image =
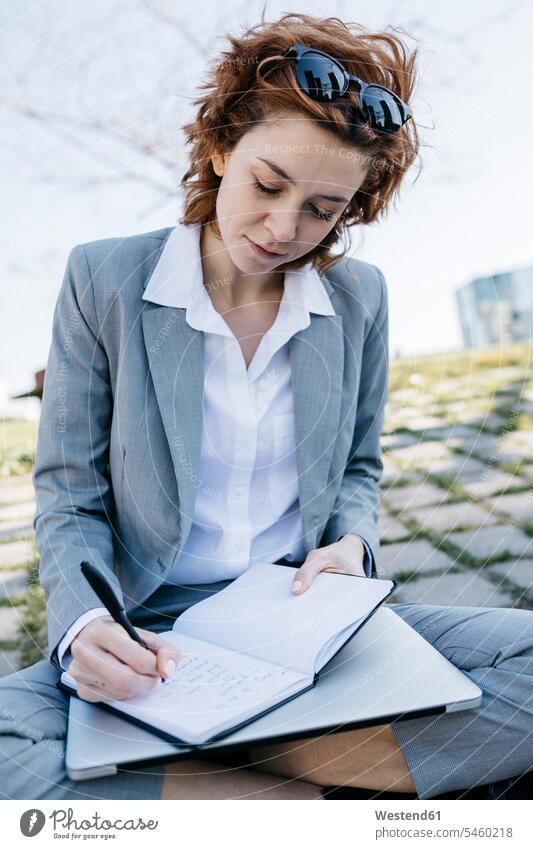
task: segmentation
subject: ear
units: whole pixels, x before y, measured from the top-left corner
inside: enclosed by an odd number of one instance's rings
[[[222,177],[224,173],[226,164],[226,155],[216,153],[211,156],[212,165],[215,172],[218,176]]]

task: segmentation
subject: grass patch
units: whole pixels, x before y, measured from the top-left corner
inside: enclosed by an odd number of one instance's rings
[[[0,598],[0,608],[9,608],[21,606],[25,604],[25,596],[19,596],[21,597],[7,598]]]
[[[445,474],[436,474],[430,473],[427,477],[430,482],[440,487],[453,495],[454,498],[443,503],[448,504],[455,503],[456,500],[469,500],[469,496],[462,488],[453,475]]]
[[[22,668],[29,666],[46,656],[47,642],[46,598],[39,581],[39,558],[37,554],[28,565],[28,580],[29,588],[24,600],[24,611],[19,645],[21,653]]]
[[[15,640],[0,640],[0,651],[6,652],[9,651],[15,651],[19,650],[20,646],[19,641]]]
[[[530,431],[533,427],[533,416],[529,414],[525,413],[521,413],[516,419],[515,426],[514,430],[525,430]]]
[[[0,420],[0,476],[25,473],[31,470],[34,460],[37,441],[38,421],[16,420]]]
[[[533,537],[533,521],[527,520],[521,524],[521,530],[522,530],[528,535],[532,537]]]
[[[405,570],[394,573],[394,579],[399,583],[408,583],[417,579],[421,576],[420,572],[416,570]]]

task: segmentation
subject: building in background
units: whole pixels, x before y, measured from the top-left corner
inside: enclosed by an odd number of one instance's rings
[[[464,345],[475,348],[488,346],[494,344],[503,344],[533,338],[533,267],[473,279],[456,292]]]

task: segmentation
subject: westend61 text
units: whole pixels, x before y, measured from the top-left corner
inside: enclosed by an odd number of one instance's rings
[[[376,819],[381,820],[440,820],[440,810],[424,810],[419,812],[401,811],[396,812],[376,810],[375,813]]]

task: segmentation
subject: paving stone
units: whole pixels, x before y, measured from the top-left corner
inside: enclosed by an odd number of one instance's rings
[[[494,559],[504,554],[510,554],[516,557],[521,557],[533,552],[533,539],[517,528],[510,525],[494,525],[494,526],[467,531],[455,532],[448,535],[447,540],[451,542],[461,550],[480,560]]]
[[[18,541],[5,543],[0,544],[0,568],[20,565],[34,558],[34,548],[31,541],[22,540]]]
[[[533,452],[533,432],[526,430],[517,430],[511,432],[506,439],[506,443],[510,445],[516,445],[520,447],[524,447],[524,449],[529,450],[529,453]]]
[[[383,493],[383,499],[386,505],[394,510],[413,510],[418,507],[425,507],[431,504],[440,504],[450,500],[450,494],[447,490],[428,482],[421,482],[397,487],[390,489]]]
[[[403,389],[399,389],[394,392],[393,398],[395,402],[410,402],[414,400],[421,394],[420,390],[413,388],[407,388]]]
[[[457,387],[452,396],[457,400],[448,400],[451,396],[443,398],[442,403],[445,403],[447,413],[455,412],[469,416],[475,415],[488,414],[490,411],[490,405],[483,396],[480,397],[476,389],[471,395],[465,394],[465,388]]]
[[[531,464],[526,464],[520,467],[520,474],[524,475],[528,480],[533,480],[533,463]]]
[[[422,574],[444,571],[455,565],[454,561],[444,552],[435,548],[426,540],[416,540],[409,542],[397,543],[380,547],[377,562],[378,577],[392,577],[396,574],[403,572],[414,572]]]
[[[35,500],[35,492],[31,475],[12,475],[0,478],[0,505],[8,505],[21,502]]]
[[[529,599],[533,603],[533,559],[529,558],[525,558],[521,560],[507,560],[502,563],[493,563],[489,566],[485,566],[485,572],[488,572],[496,581],[505,578],[521,589],[523,598]]]
[[[26,569],[21,569],[17,570],[0,572],[0,599],[14,599],[25,595],[28,589],[27,578],[27,573]]]
[[[437,486],[427,482],[423,482],[387,490],[383,495],[383,499],[388,506],[394,510],[399,510],[414,509],[420,507],[436,504],[449,500],[450,496],[447,491]]]
[[[505,464],[512,463],[517,464],[525,462],[531,454],[532,449],[523,443],[516,440],[513,434],[505,434],[498,438],[492,447],[479,449],[475,450],[476,455],[487,461],[491,461],[491,465],[498,464]]]
[[[523,589],[525,596],[533,601],[533,559],[522,559],[514,561],[507,561],[500,563],[495,563],[489,566],[485,567],[485,571],[497,579],[505,578]]]
[[[414,431],[421,431],[425,433],[428,429],[435,428],[447,428],[448,424],[447,420],[436,416],[421,416],[419,415],[409,420],[409,428]]]
[[[484,403],[480,406],[476,403],[471,407],[467,403],[467,409],[463,408],[457,415],[457,421],[458,421],[473,428],[479,428],[482,424],[484,420],[489,414]],[[465,400],[457,403],[465,404]]]
[[[10,521],[5,522],[0,522],[0,544],[5,540],[12,540],[32,539],[34,535],[34,531],[33,524],[22,524],[18,522]]]
[[[0,649],[0,677],[4,677],[4,676],[20,670],[22,667],[21,656],[19,651],[8,651],[2,652]]]
[[[446,394],[456,396],[460,388],[460,383],[455,379],[445,379],[432,382],[432,390],[436,395],[441,396]]]
[[[22,520],[32,520],[36,510],[36,505],[34,501],[23,501],[25,502],[7,505],[0,507],[0,523],[11,520],[21,521]]]
[[[387,454],[382,456],[383,468],[383,472],[380,481],[380,486],[385,487],[396,484],[403,477],[403,471],[389,459]]]
[[[427,461],[416,465],[424,468],[428,474],[441,475],[446,475],[455,477],[460,476],[466,478],[480,473],[486,466],[479,460],[462,455],[451,455],[449,458]]]
[[[23,612],[21,607],[6,607],[0,606],[0,641],[15,640],[19,638],[22,625]]]
[[[458,448],[468,455],[472,454],[476,455],[482,452],[485,455],[490,452],[498,445],[499,437],[493,434],[488,434],[477,431],[470,428],[470,435],[461,436],[457,435],[447,441],[447,445],[451,448]]]
[[[490,513],[475,504],[465,502],[446,504],[421,508],[408,513],[423,529],[443,532],[461,528],[465,529],[496,524],[499,520]]]
[[[516,406],[520,413],[524,413],[528,415],[533,415],[533,401],[519,401]]]
[[[389,598],[389,602],[435,604],[449,606],[461,606],[512,607],[516,604],[516,600],[478,573],[466,570],[462,572],[443,574],[439,576],[417,578],[401,584],[394,594]]]
[[[424,431],[424,439],[429,440],[442,440],[448,448],[452,446],[454,440],[462,439],[465,440],[472,440],[478,433],[475,429],[466,427],[459,424],[451,424],[447,422],[445,427],[433,428],[429,428]]]
[[[519,525],[524,523],[533,521],[533,488],[530,488],[521,493],[503,494],[486,500],[492,507],[492,508],[510,517],[515,525]]]
[[[404,467],[412,467],[424,460],[436,460],[445,458],[450,456],[450,452],[445,444],[437,441],[429,441],[425,442],[420,440],[416,444],[400,449],[389,452],[389,456],[397,463]]]
[[[484,466],[483,470],[477,475],[472,476],[469,480],[461,485],[471,498],[478,499],[482,498],[502,492],[512,487],[527,486],[528,482],[523,478],[513,475],[507,473],[489,466]]]
[[[533,447],[529,440],[527,438],[525,432],[521,438],[517,432],[512,432],[503,436],[498,443],[498,451],[502,453],[510,452],[514,454],[515,453],[522,457],[526,461],[531,454]]]
[[[384,452],[388,452],[395,449],[405,447],[418,441],[418,437],[412,434],[405,432],[400,433],[394,433],[382,435],[381,440],[381,447]]]
[[[474,424],[484,429],[495,431],[499,430],[504,427],[509,425],[510,423],[509,417],[505,417],[497,414],[488,413],[490,414],[484,414],[478,415],[469,419],[469,424]]]
[[[382,543],[389,543],[410,538],[412,534],[399,519],[385,512],[381,512],[378,522],[378,532]]]

